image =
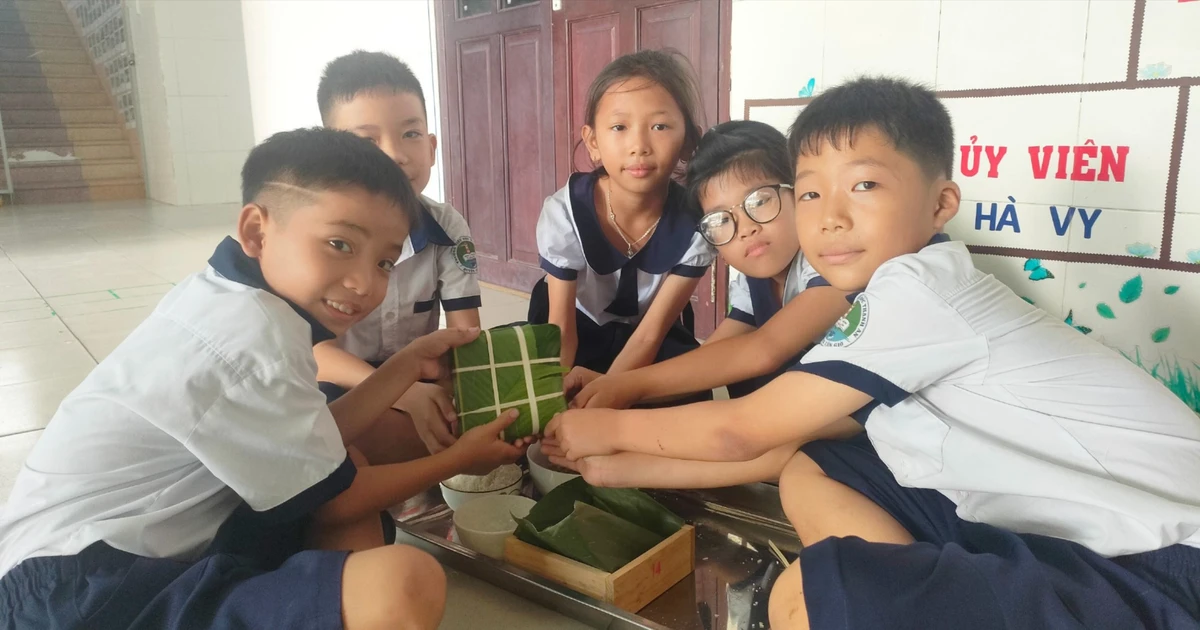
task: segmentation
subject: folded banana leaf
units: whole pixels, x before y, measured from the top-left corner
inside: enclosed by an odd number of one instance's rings
[[[553,325],[524,325],[483,331],[475,341],[453,351],[453,380],[459,420],[462,431],[490,422],[508,409],[518,409],[519,417],[505,432],[505,439],[512,440],[540,433],[554,415],[566,409],[567,403],[563,393],[563,378],[566,371],[560,365],[561,340],[559,328]]]
[[[684,522],[640,490],[597,488],[589,485],[580,477],[556,487],[537,503],[525,519],[518,518],[516,536],[523,541],[607,572],[616,571],[679,530]]]

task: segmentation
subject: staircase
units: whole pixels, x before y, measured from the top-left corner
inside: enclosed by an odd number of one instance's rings
[[[0,0],[0,117],[6,137],[15,203],[24,204],[136,199],[145,197],[142,170],[122,114],[117,110],[61,0]]]

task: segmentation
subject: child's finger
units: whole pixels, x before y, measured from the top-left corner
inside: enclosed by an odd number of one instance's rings
[[[454,422],[457,418],[456,411],[454,407],[453,402],[448,394],[443,390],[438,388],[432,396],[433,401],[447,422]]]
[[[503,413],[487,425],[489,432],[494,432],[498,434],[512,424],[519,416],[519,412],[515,409],[510,409]]]

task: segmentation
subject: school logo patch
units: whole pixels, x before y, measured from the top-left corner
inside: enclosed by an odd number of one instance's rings
[[[860,293],[855,299],[851,307],[835,324],[826,334],[820,344],[824,346],[838,348],[849,346],[861,336],[865,330],[869,317],[869,305],[865,294]]]
[[[469,236],[462,236],[456,242],[454,248],[454,254],[455,262],[462,271],[472,274],[477,273],[478,264],[476,254],[476,248]]]

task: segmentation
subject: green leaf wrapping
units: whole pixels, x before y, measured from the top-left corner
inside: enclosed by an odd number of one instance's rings
[[[518,519],[516,534],[520,540],[609,572],[617,570],[680,529],[684,523],[680,518],[639,490],[598,488],[589,485],[581,478],[576,478],[557,487],[540,500],[524,519]]]
[[[489,355],[488,340],[484,334],[474,341],[453,351],[454,391],[462,431],[490,422],[503,412],[515,408],[520,416],[505,432],[505,439],[512,440],[540,433],[555,415],[568,407],[562,391],[565,371],[558,363],[561,349],[560,331],[553,325],[525,325],[491,330],[491,359]],[[529,361],[545,360],[529,364],[534,391],[530,393],[517,335],[524,337]],[[535,405],[539,422],[535,431],[531,405]],[[497,394],[500,404],[497,410]]]

